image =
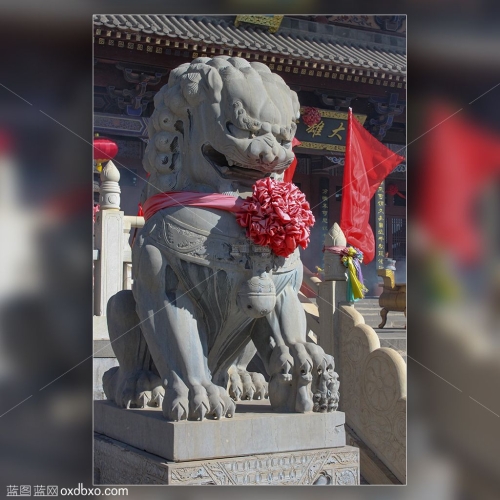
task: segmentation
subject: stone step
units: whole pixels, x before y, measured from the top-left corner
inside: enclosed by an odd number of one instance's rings
[[[379,329],[375,329],[375,330],[379,337],[381,347],[391,347],[398,351],[402,351],[406,352],[407,340],[407,334],[405,329],[395,328],[389,328]]]
[[[380,307],[378,297],[370,297],[355,302],[354,307],[364,317],[365,323],[375,329],[377,329],[382,320],[380,314]],[[403,312],[389,311],[385,328],[404,328],[406,324],[406,318]]]
[[[406,319],[404,315],[398,316],[394,316],[389,313],[387,319],[384,329],[395,328],[403,329],[406,325]],[[362,314],[366,324],[370,326],[377,330],[382,320],[379,314],[369,315]]]

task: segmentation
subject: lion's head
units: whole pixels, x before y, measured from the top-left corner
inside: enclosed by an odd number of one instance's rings
[[[225,56],[211,58],[202,57],[180,66],[171,72],[168,83],[155,95],[155,108],[148,130],[150,139],[143,162],[145,168],[151,175],[146,197],[156,194],[160,191],[186,190],[227,193],[246,193],[256,179],[268,176],[280,177],[293,160],[293,155],[291,143],[296,130],[295,120],[299,117],[299,105],[296,93],[289,88],[281,77],[273,73],[263,64]]]

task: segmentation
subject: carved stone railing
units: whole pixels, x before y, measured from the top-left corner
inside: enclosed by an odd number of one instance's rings
[[[369,326],[365,324],[363,317],[346,300],[347,279],[345,269],[337,255],[325,253],[325,281],[319,285],[319,294],[317,299],[319,311],[318,327],[315,331],[320,345],[335,358],[336,368],[340,382],[340,398],[339,409],[345,412],[347,427],[366,445],[368,454],[381,461],[388,470],[385,476],[387,482],[406,482],[406,365],[402,357],[392,348],[381,348],[377,333]],[[346,239],[336,223],[327,236],[324,246],[346,246]],[[367,477],[370,471],[363,467],[363,450],[361,450],[361,472],[369,482],[378,482]]]
[[[406,483],[406,364],[398,352],[391,348],[381,347],[378,336],[372,328],[364,323],[363,317],[351,306],[340,306],[342,313],[340,318],[339,349],[335,356],[341,387],[339,408],[346,413],[346,423],[376,455],[402,483]]]
[[[141,228],[144,224],[144,217],[126,216],[120,209],[120,189],[119,184],[120,174],[113,162],[109,161],[103,169],[101,173],[100,200],[100,210],[97,214],[94,231],[95,235],[94,264],[94,316],[105,316],[107,303],[110,297],[122,289],[131,289],[132,280],[131,273],[132,262],[131,257],[131,248],[129,243],[130,231],[134,228]]]

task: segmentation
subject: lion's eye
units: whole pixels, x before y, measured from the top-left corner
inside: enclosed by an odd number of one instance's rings
[[[247,139],[252,137],[252,133],[249,131],[240,129],[230,122],[228,122],[227,125],[227,129],[230,134],[234,137],[240,139]]]

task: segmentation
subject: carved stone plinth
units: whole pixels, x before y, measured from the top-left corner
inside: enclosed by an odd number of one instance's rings
[[[161,457],[172,462],[179,462],[270,453],[293,452],[303,450],[340,447],[346,444],[344,425],[345,417],[344,412],[312,413],[276,413],[272,411],[268,400],[239,402],[234,418],[224,418],[219,420],[187,421],[171,422],[164,419],[161,409],[121,409],[109,401],[94,401],[94,430],[98,433]]]
[[[248,456],[176,463],[168,461],[108,437],[96,433],[94,450],[95,484],[106,484],[110,485],[127,484],[207,485],[359,485],[359,449],[351,446],[311,450],[253,455]]]

